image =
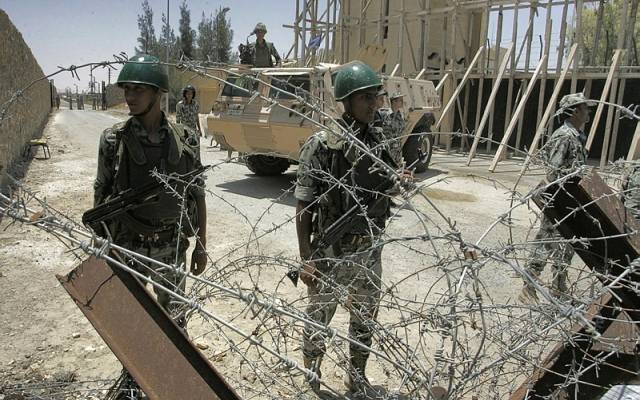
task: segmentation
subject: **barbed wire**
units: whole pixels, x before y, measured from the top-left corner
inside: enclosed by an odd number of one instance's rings
[[[375,222],[367,214],[367,204],[359,203],[371,238],[370,249],[391,248],[395,255],[403,257],[397,271],[388,263],[382,267],[391,276],[372,283],[381,296],[377,302],[378,318],[371,318],[355,307],[351,290],[357,283],[353,279],[343,282],[323,270],[317,282],[333,296],[324,306],[337,303],[365,323],[373,335],[373,345],[361,342],[336,321],[328,325],[316,321],[305,311],[310,298],[289,284],[287,272],[300,269],[301,259],[291,252],[275,252],[267,243],[282,239],[282,233],[299,215],[279,215],[275,205],[292,195],[294,186],[285,189],[279,197],[253,217],[213,188],[204,189],[219,210],[224,207],[238,215],[250,233],[242,240],[215,254],[208,253],[208,269],[203,276],[195,276],[182,265],[163,263],[98,236],[18,182],[11,196],[0,195],[0,212],[14,224],[29,224],[57,237],[79,258],[86,253],[101,258],[171,296],[176,316],[186,317],[193,342],[216,342],[215,351],[205,353],[214,363],[222,357],[230,361],[221,366],[226,379],[246,398],[298,398],[312,396],[306,381],[319,382],[324,391],[335,397],[352,397],[342,391],[335,372],[349,373],[349,346],[371,353],[370,368],[376,378],[373,387],[382,398],[431,398],[444,391],[448,399],[477,398],[500,398],[512,393],[534,369],[543,367],[545,357],[555,345],[571,339],[572,324],[583,325],[593,341],[601,339],[586,310],[597,298],[622,285],[637,294],[637,289],[629,278],[636,270],[628,267],[621,276],[606,276],[606,271],[592,271],[571,262],[558,266],[569,271],[570,291],[559,297],[526,267],[532,247],[552,242],[569,246],[587,241],[583,238],[533,239],[540,210],[530,202],[551,187],[555,187],[585,173],[584,167],[533,189],[523,180],[532,169],[549,169],[542,156],[546,150],[544,146],[531,158],[529,167],[511,186],[494,179],[475,175],[449,176],[405,185],[398,170],[378,157],[377,152],[358,139],[352,128],[337,123],[337,111],[323,105],[321,98],[296,86],[292,95],[289,82],[266,82],[257,76],[224,66],[208,66],[206,71],[193,62],[168,64],[250,92],[250,102],[259,99],[274,107],[281,107],[357,148],[361,157],[370,157],[374,166],[404,185],[399,195],[379,191],[376,195],[402,201],[379,236],[373,234]],[[465,230],[465,221],[449,215],[428,194],[429,189],[459,180],[476,180],[488,183],[505,196],[497,215],[474,233]],[[210,166],[201,176],[187,181],[154,171],[153,176],[177,199],[183,212],[176,229],[197,231],[188,217],[188,191],[201,179],[215,172],[222,162]],[[305,331],[326,338],[323,376],[303,365],[301,348]],[[277,100],[210,73],[212,69],[236,78],[242,77],[294,97],[312,113],[287,107]],[[623,342],[606,342],[612,348],[591,362],[578,365],[568,373],[557,391],[570,387],[593,369],[604,365],[623,347]],[[495,290],[498,277],[504,285],[515,285],[514,296],[524,281],[542,297],[537,305],[514,302],[508,290]],[[326,186],[356,197],[357,187],[316,168],[312,174]],[[617,187],[629,165],[618,162],[607,169]],[[186,281],[187,291],[178,290],[164,278],[163,271],[171,271]],[[355,260],[349,264],[355,275],[367,275],[369,266]],[[57,73],[70,72],[91,65],[109,66],[125,59],[60,69]],[[340,257],[322,257],[314,261],[340,265]],[[6,386],[2,391],[35,391],[40,388]],[[8,110],[10,101],[0,110],[0,125]],[[616,190],[614,196],[630,194],[628,189]],[[473,137],[473,133],[450,133],[457,136]],[[308,207],[320,207],[318,198]],[[622,235],[638,235],[633,230]]]

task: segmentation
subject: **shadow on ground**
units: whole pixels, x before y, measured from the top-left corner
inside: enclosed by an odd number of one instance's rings
[[[247,174],[244,179],[227,182],[216,185],[216,187],[220,188],[227,192],[259,199],[269,199],[280,204],[295,207],[296,203],[293,193],[295,183],[296,175],[295,171],[277,176],[259,176],[252,174]]]

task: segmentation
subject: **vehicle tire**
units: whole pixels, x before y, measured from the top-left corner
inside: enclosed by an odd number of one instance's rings
[[[425,172],[428,168],[432,153],[434,139],[430,133],[424,133],[424,130],[418,130],[408,138],[403,147],[403,157],[407,166],[411,166],[411,169],[418,173]]]
[[[248,155],[246,158],[246,164],[249,169],[250,170],[257,175],[262,176],[271,176],[283,174],[288,169],[290,164],[288,160],[284,158],[262,155]]]

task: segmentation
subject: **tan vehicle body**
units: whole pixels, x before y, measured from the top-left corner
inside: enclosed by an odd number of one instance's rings
[[[207,132],[219,138],[223,137],[225,143],[234,150],[248,155],[259,154],[283,158],[295,163],[298,157],[300,148],[311,135],[322,128],[285,108],[277,106],[269,106],[268,102],[259,98],[250,98],[248,93],[226,85],[218,94],[218,99],[214,103],[212,112],[207,116]],[[301,86],[315,97],[323,99],[324,112],[332,114],[330,110],[342,111],[342,105],[333,98],[332,76],[340,67],[339,65],[321,64],[313,68],[266,68],[239,69],[238,73],[260,74],[261,83],[251,89],[259,91],[262,96],[275,99],[279,104],[292,109],[306,111],[304,106],[292,96],[288,96],[270,87],[269,84],[279,86],[293,92],[293,86]],[[405,127],[403,138],[403,145],[422,116],[440,109],[440,100],[431,81],[420,80],[389,76],[382,76],[386,91],[390,94],[400,92],[404,94],[404,114],[408,121]],[[232,70],[224,79],[245,87],[249,81],[235,78]],[[315,121],[324,122],[316,112],[307,114]],[[282,81],[288,81],[292,86],[283,85]],[[335,118],[340,115],[331,115]]]

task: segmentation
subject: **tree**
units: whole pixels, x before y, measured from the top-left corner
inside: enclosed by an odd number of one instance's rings
[[[142,14],[138,14],[138,18],[137,20],[140,33],[139,37],[137,39],[139,46],[134,49],[137,54],[142,53],[156,55],[157,41],[153,24],[153,12],[147,0],[142,0]]]
[[[233,30],[231,29],[230,20],[226,18],[226,13],[228,8],[219,7],[216,13],[213,29],[215,33],[216,45],[216,54],[215,61],[223,63],[229,63],[231,58],[231,45],[233,38]]]
[[[199,60],[215,62],[215,33],[213,27],[213,22],[212,17],[207,17],[203,11],[201,21],[198,26],[197,43],[198,47],[197,52]]]
[[[582,17],[582,35],[584,46],[584,59],[586,63],[593,65],[605,65],[610,63],[614,51],[618,46],[618,36],[622,29],[622,21],[625,19],[621,17],[623,6],[623,0],[611,0],[585,6]],[[627,35],[632,34],[629,51],[628,55],[632,65],[638,65],[637,44],[640,25],[640,20],[637,19],[634,32],[627,32]],[[602,24],[598,43],[595,45],[598,9],[601,5],[602,9]],[[569,42],[576,39],[574,37],[575,28],[571,27],[567,35]],[[627,15],[633,15],[638,9],[634,10],[629,6]],[[622,47],[626,48],[626,42]],[[630,29],[626,27],[627,31]]]
[[[189,59],[193,59],[195,55],[194,48],[194,39],[196,34],[195,30],[191,29],[190,22],[190,10],[189,10],[185,0],[184,0],[180,7],[179,34],[179,46],[183,55]]]
[[[168,49],[169,57],[169,61],[176,61],[179,57],[179,53],[180,51],[177,44],[177,39],[173,29],[170,26],[165,14],[163,12],[162,17],[162,33],[158,41],[158,49],[157,51],[160,58],[164,60],[166,57],[167,47]]]

